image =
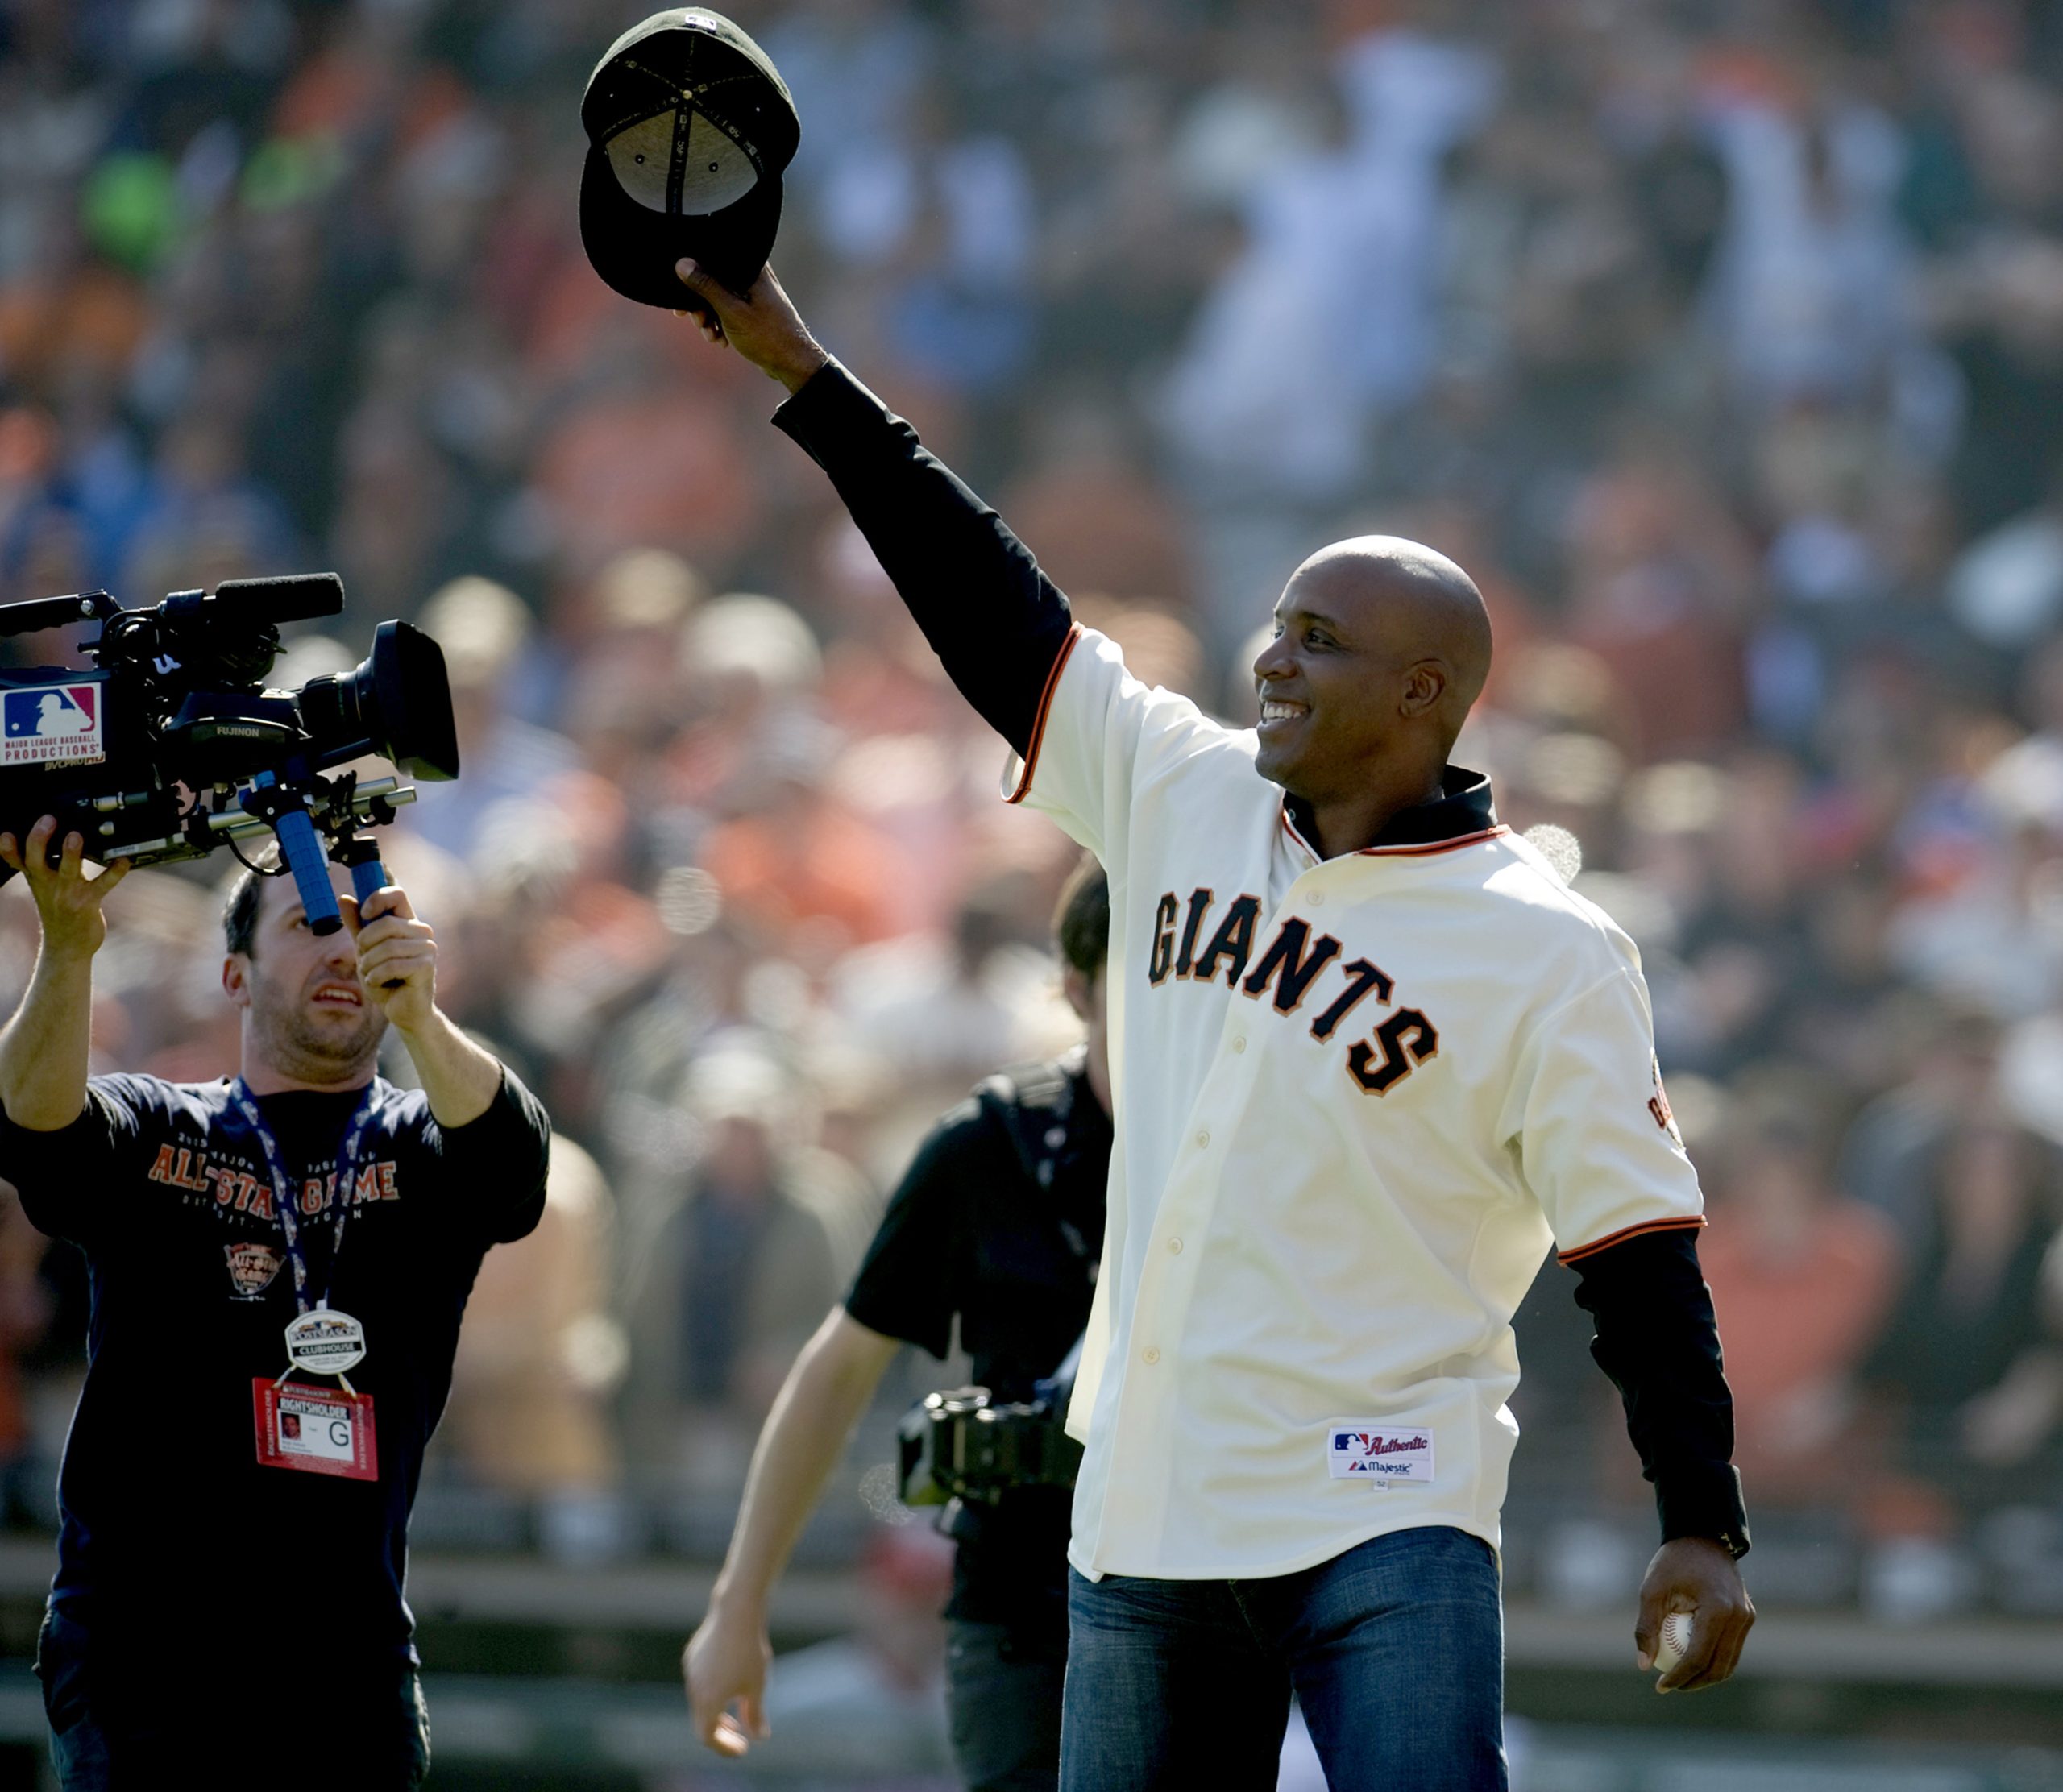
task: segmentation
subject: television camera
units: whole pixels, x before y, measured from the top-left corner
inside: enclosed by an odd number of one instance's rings
[[[998,1403],[986,1387],[970,1386],[931,1392],[905,1414],[899,1426],[899,1494],[904,1505],[994,1506],[1015,1488],[1073,1487],[1083,1456],[1082,1446],[1065,1433],[1064,1422],[1084,1346],[1078,1339],[1054,1375],[1038,1380],[1031,1401]]]
[[[380,622],[369,656],[350,672],[311,679],[294,691],[263,687],[280,647],[280,624],[340,613],[345,604],[342,580],[330,573],[240,579],[171,595],[149,608],[122,610],[106,591],[0,604],[0,637],[98,620],[102,632],[85,647],[94,669],[0,668],[0,828],[21,839],[42,815],[57,818],[52,852],[74,830],[95,861],[144,864],[203,856],[224,844],[250,865],[239,843],[271,832],[315,933],[331,934],[342,924],[326,857],[347,867],[360,902],[387,881],[376,846],[361,827],[388,823],[417,793],[398,776],[367,780],[337,768],[367,756],[381,757],[416,779],[446,780],[459,775],[455,726],[443,658],[435,641],[402,621]]]

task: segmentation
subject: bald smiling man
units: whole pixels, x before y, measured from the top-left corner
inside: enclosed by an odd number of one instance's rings
[[[1497,821],[1487,781],[1449,761],[1492,661],[1482,599],[1461,568],[1422,545],[1380,536],[1334,543],[1298,566],[1275,605],[1273,637],[1254,662],[1260,724],[1236,732],[1128,674],[1116,644],[1080,626],[1022,542],[811,337],[770,270],[737,295],[683,263],[683,305],[712,344],[728,344],[789,390],[774,421],[823,467],[959,689],[1013,749],[1002,794],[1047,813],[1107,867],[1112,903],[1107,993],[1115,1135],[1102,1262],[1069,1423],[1086,1445],[1073,1509],[1061,1782],[1067,1792],[1269,1786],[1293,1690],[1332,1784],[1469,1792],[1504,1787],[1498,1520],[1517,1430],[1505,1404],[1519,1377],[1509,1320],[1550,1250],[1572,1268],[1658,1504],[1662,1537],[1638,1599],[1636,1661],[1653,1665],[1666,1613],[1690,1614],[1689,1643],[1656,1682],[1663,1691],[1711,1686],[1733,1673],[1754,1614],[1736,1565],[1748,1541],[1714,1317],[1694,1250],[1704,1205],[1655,1064],[1647,995],[1632,941]]]

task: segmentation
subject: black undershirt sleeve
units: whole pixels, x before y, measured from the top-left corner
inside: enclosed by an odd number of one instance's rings
[[[1664,1541],[1690,1536],[1718,1539],[1737,1555],[1745,1552],[1750,1537],[1739,1477],[1731,1462],[1733,1444],[1733,1401],[1724,1374],[1713,1305],[1697,1259],[1694,1231],[1678,1229],[1641,1234],[1574,1264],[1579,1279],[1575,1300],[1596,1321],[1592,1354],[1622,1395],[1629,1434],[1655,1491]]]
[[[1049,678],[1073,626],[1066,600],[1000,516],[922,446],[914,429],[833,360],[820,370],[776,412],[774,421],[822,467],[953,681],[972,705],[1020,755],[1029,755]]]

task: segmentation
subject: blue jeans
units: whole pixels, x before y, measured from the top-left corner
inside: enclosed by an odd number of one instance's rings
[[[1502,1636],[1498,1564],[1480,1539],[1451,1528],[1422,1528],[1383,1535],[1298,1574],[1246,1581],[1174,1581],[1070,1574],[1070,1653],[1065,1684],[1061,1792],[1271,1791],[1293,1689],[1331,1786],[1406,1786],[1416,1792],[1505,1792],[1507,1780],[1502,1745]]]
[[[947,1662],[951,1743],[955,1763],[967,1792],[1054,1792],[1058,1777],[1063,1677],[1067,1651],[1062,1636],[1023,1635],[1001,1624],[953,1620],[948,1624]]]

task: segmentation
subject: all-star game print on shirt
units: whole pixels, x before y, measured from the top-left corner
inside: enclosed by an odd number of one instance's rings
[[[397,1661],[408,1653],[413,1623],[403,1599],[406,1526],[425,1446],[445,1405],[462,1313],[486,1250],[533,1230],[542,1214],[550,1127],[541,1106],[515,1078],[508,1075],[487,1113],[462,1128],[440,1128],[423,1095],[379,1081],[351,1188],[339,1186],[335,1155],[359,1093],[288,1093],[259,1101],[300,1199],[300,1232],[314,1286],[366,1327],[367,1354],[349,1379],[375,1400],[379,1478],[366,1483],[260,1466],[255,1452],[251,1381],[286,1371],[283,1330],[297,1309],[264,1155],[223,1082],[181,1085],[138,1075],[93,1078],[81,1118],[58,1132],[31,1132],[0,1118],[0,1176],[15,1184],[32,1224],[85,1252],[92,1296],[88,1371],[60,1474],[61,1528],[56,1592],[112,1665],[129,1650],[203,1649],[210,1638],[232,1637],[244,1652],[321,1632],[325,1660]],[[331,1264],[336,1202],[349,1202],[342,1250]]]

